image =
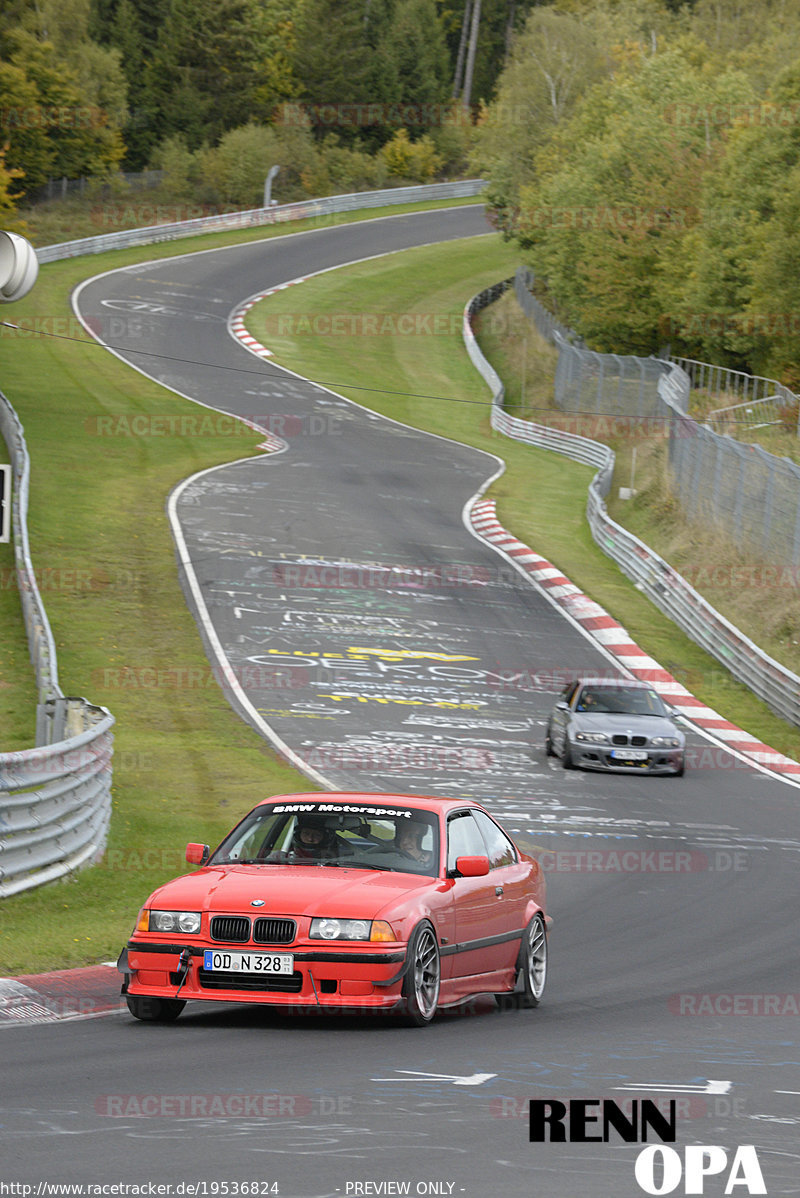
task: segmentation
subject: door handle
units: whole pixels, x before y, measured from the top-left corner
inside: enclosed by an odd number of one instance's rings
[[[495,892],[496,896],[501,897],[504,892],[503,886],[498,884],[495,888]]]

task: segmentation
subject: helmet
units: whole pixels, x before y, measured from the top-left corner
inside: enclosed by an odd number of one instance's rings
[[[297,857],[309,859],[317,859],[335,854],[337,842],[334,834],[328,826],[326,816],[316,813],[298,813],[291,844],[291,849]]]
[[[429,857],[429,853],[422,850],[422,842],[428,828],[427,822],[414,819],[404,819],[398,821],[396,829],[395,842],[403,851],[419,860],[424,860]]]

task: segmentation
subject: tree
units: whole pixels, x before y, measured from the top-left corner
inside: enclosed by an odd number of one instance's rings
[[[24,222],[19,221],[16,215],[16,206],[15,202],[20,196],[17,186],[23,172],[6,167],[4,150],[0,147],[0,226],[3,230],[23,234],[27,231]]]
[[[647,354],[660,349],[665,321],[676,319],[692,264],[685,250],[700,219],[698,200],[704,174],[723,147],[719,132],[711,135],[702,114],[752,98],[748,81],[738,72],[713,73],[703,68],[701,47],[691,40],[672,50],[633,62],[587,94],[540,161],[543,176],[521,190],[520,212],[514,229],[538,275],[544,278],[559,312],[597,348]]]
[[[496,99],[479,115],[476,146],[473,156],[473,167],[491,178],[490,201],[502,227],[509,227],[519,202],[521,187],[532,182],[536,176],[536,157],[571,111],[584,91],[611,71],[610,53],[598,31],[591,23],[543,7],[530,13],[523,32],[515,40],[509,62],[499,81]]]
[[[19,27],[4,36],[6,60],[0,68],[0,106],[5,114],[8,164],[24,172],[26,192],[42,184],[50,177],[76,178],[107,173],[117,167],[124,150],[119,130],[112,125],[105,110],[86,103],[75,76],[61,64],[52,43],[38,41],[32,33]]]
[[[391,134],[393,128],[388,109],[400,99],[400,89],[391,34],[394,9],[392,0],[304,0],[297,19],[294,68],[301,82],[301,97],[308,105],[317,137],[333,132],[346,141],[359,140],[373,146],[381,145]]]
[[[449,65],[444,34],[433,0],[399,0],[392,29],[392,39],[395,48],[394,57],[399,86],[398,97],[401,103],[413,106],[418,112],[411,133],[424,134],[431,126],[441,124],[442,106],[448,93]]]
[[[794,317],[800,297],[796,276],[798,264],[797,186],[800,181],[800,61],[780,73],[765,101],[742,106],[732,112],[733,125],[719,164],[707,177],[702,199],[703,223],[695,242],[696,267],[689,290],[683,331],[686,343],[716,360],[768,374],[790,372],[796,384],[800,370],[800,330]],[[708,314],[703,324],[690,322],[691,311]]]
[[[252,112],[254,95],[259,83],[262,54],[255,9],[252,0],[171,0],[167,15],[160,26],[152,57],[144,68],[145,87],[143,105],[148,121],[148,131],[153,143],[175,133],[182,133],[191,149],[205,141],[216,142],[224,132],[247,122]]]

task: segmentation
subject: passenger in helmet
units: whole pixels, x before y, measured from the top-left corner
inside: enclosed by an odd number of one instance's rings
[[[433,857],[431,851],[422,848],[423,839],[428,828],[427,823],[417,820],[408,820],[404,819],[398,821],[394,844],[396,849],[424,865],[428,865]]]

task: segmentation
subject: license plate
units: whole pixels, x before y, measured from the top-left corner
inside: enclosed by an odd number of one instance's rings
[[[204,950],[204,969],[208,971],[235,972],[262,974],[292,974],[294,970],[294,959],[292,954],[274,954]]]
[[[648,757],[647,751],[641,750],[615,749],[611,751],[610,756],[615,759],[621,759],[631,761],[646,761]]]

